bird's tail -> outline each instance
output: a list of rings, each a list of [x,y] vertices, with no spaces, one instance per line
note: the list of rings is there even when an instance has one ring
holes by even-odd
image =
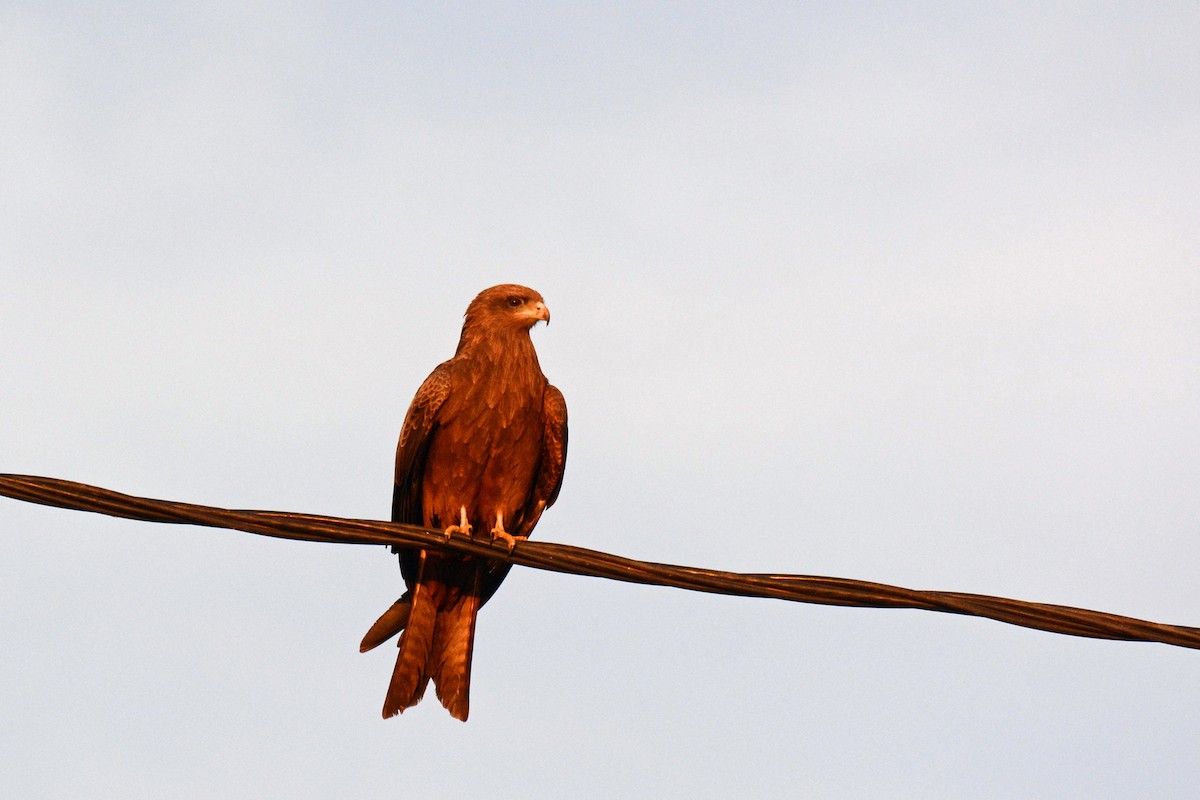
[[[416,704],[422,697],[429,681],[433,680],[438,698],[453,717],[466,721],[469,708],[469,683],[475,621],[479,606],[481,567],[464,559],[422,553],[417,579],[409,591],[381,616],[364,637],[360,649],[365,652],[383,642],[402,629],[397,659],[383,708],[383,717],[391,717]]]

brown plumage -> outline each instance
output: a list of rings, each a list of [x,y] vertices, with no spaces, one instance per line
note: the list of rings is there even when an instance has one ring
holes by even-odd
[[[438,366],[420,387],[406,414],[397,448],[392,520],[438,528],[461,530],[464,516],[472,535],[512,540],[529,536],[545,508],[553,504],[561,486],[567,446],[567,414],[563,396],[542,374],[529,333],[535,323],[551,319],[540,294],[523,286],[508,284],[485,289],[468,307],[456,356]],[[400,564],[408,591],[369,629],[360,648],[368,651],[402,630],[396,664],[383,708],[386,719],[417,703],[432,679],[439,699],[453,716],[465,721],[469,708],[469,682],[475,620],[479,607],[490,598],[508,573],[509,564],[415,548],[399,548]]]

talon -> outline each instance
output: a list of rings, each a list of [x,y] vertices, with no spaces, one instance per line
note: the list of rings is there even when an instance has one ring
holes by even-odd
[[[527,536],[515,536],[507,532],[504,528],[503,523],[502,514],[497,512],[496,523],[490,532],[492,537],[492,541],[501,540],[506,544],[508,552],[511,554],[515,547],[516,542],[520,540],[526,540]]]
[[[498,539],[504,541],[507,547],[508,552],[511,553],[515,547],[516,537],[509,534],[501,528],[493,528],[491,532],[493,542]]]
[[[453,524],[444,529],[444,534],[448,542],[454,533],[461,533],[471,537],[472,527],[467,520],[467,514],[465,506],[460,506],[460,520],[459,524]]]

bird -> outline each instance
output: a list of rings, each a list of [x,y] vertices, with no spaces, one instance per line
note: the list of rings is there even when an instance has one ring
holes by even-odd
[[[405,415],[397,445],[391,520],[478,537],[486,535],[512,549],[532,532],[542,515],[559,497],[567,451],[567,412],[564,397],[543,375],[530,334],[537,322],[550,323],[550,312],[538,291],[516,284],[502,284],[483,290],[468,304],[455,356],[437,366],[419,387]],[[360,644],[363,653],[400,634],[399,651],[382,710],[385,720],[418,703],[432,679],[438,699],[452,716],[465,722],[469,711],[469,685],[477,610],[492,597],[510,570],[510,563],[416,547],[394,547],[407,591],[374,623]]]

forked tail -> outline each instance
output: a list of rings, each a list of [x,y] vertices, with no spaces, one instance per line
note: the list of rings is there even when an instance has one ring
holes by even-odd
[[[466,721],[469,709],[469,684],[475,622],[479,604],[480,567],[473,563],[430,557],[422,558],[419,576],[412,589],[383,614],[363,639],[360,649],[366,651],[378,645],[402,629],[397,658],[383,708],[384,718],[392,717],[419,702],[432,678],[439,699],[453,717]]]

